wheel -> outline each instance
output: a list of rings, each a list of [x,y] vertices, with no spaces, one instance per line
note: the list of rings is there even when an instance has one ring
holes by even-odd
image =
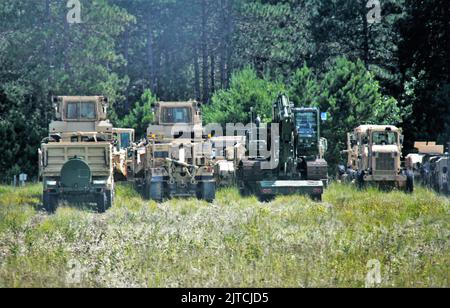
[[[98,194],[96,197],[97,211],[99,213],[105,213],[107,209],[108,199],[106,191],[105,193]]]
[[[356,181],[358,189],[363,189],[365,185],[365,183],[364,178],[365,174],[362,170],[361,172],[358,172],[356,177]]]
[[[322,202],[322,194],[313,194],[315,195],[311,195],[311,199],[316,202]]]
[[[208,202],[213,202],[215,198],[215,194],[216,190],[215,183],[208,182],[200,184],[202,185],[202,199]]]
[[[109,209],[113,206],[114,202],[114,192],[109,190],[108,189],[105,193],[106,197],[105,211]]]
[[[258,198],[259,202],[264,203],[269,203],[275,200],[276,198],[276,196],[274,195],[259,195]]]
[[[414,175],[411,170],[410,172],[409,169],[406,173],[407,180],[406,183],[406,192],[409,193],[413,193],[414,191]]]
[[[49,213],[55,213],[58,206],[58,196],[56,195],[45,192],[43,194],[43,209]]]
[[[149,186],[149,199],[158,202],[162,202],[163,200],[163,183],[161,182],[151,182]]]
[[[445,195],[449,195],[450,193],[449,189],[449,185],[448,183],[444,183],[443,186],[442,193]]]

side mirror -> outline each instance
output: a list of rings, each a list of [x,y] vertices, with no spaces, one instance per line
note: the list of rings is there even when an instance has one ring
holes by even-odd
[[[403,145],[404,143],[404,136],[402,135],[400,135],[400,144]]]

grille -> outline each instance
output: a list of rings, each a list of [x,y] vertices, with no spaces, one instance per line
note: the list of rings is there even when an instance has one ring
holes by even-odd
[[[374,168],[378,171],[394,171],[395,169],[395,158],[393,158],[391,153],[379,153],[377,158],[376,159],[376,168]]]

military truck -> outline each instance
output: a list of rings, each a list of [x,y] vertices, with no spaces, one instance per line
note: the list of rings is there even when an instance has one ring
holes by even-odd
[[[440,193],[448,195],[450,194],[449,187],[449,178],[450,160],[449,156],[450,146],[449,142],[447,152],[444,152],[444,145],[437,145],[436,142],[415,142],[414,146],[418,153],[412,153],[407,156],[406,165],[409,170],[414,173],[416,179],[420,180],[421,184]]]
[[[135,130],[127,128],[113,128],[113,134],[114,138],[113,147],[113,155],[114,175],[115,181],[132,181],[135,172],[134,167],[134,154],[133,152],[135,148],[134,139],[135,141]]]
[[[258,116],[256,123],[247,133],[247,155],[238,163],[237,172],[238,184],[242,194],[254,193],[263,201],[269,200],[278,195],[302,194],[311,196],[314,200],[321,200],[325,189],[328,184],[328,165],[323,156],[326,150],[326,139],[320,137],[320,111],[316,108],[295,108],[286,95],[280,95],[273,105],[273,119],[272,124],[279,129],[277,134],[270,127],[268,129],[267,139],[260,129],[261,124]]]
[[[141,159],[142,171],[142,177],[140,184],[144,197],[160,202],[167,198],[196,196],[201,199],[211,202],[215,199],[215,193],[214,164],[212,160],[212,144],[210,140],[211,136],[204,136],[202,123],[201,104],[193,100],[186,102],[159,102],[154,105],[154,119],[153,124],[149,126],[147,133],[147,143],[145,147],[145,158]]]
[[[363,125],[356,128],[353,132],[348,134],[347,143],[347,149],[343,153],[347,154],[347,167],[341,167],[341,175],[343,179],[350,181],[355,181],[360,189],[369,183],[376,184],[381,188],[387,189],[396,188],[409,192],[413,192],[414,188],[414,177],[412,171],[403,169],[401,160],[403,143],[402,130],[394,126],[386,125]]]
[[[107,119],[107,98],[100,96],[91,97],[75,96],[61,96],[52,98],[55,110],[55,121],[50,122],[49,131],[49,136],[43,140],[39,152],[39,173],[43,183],[43,204],[45,209],[50,212],[55,212],[60,202],[66,202],[72,204],[95,204],[97,212],[104,212],[112,206],[114,194],[114,185],[112,155],[113,127]]]

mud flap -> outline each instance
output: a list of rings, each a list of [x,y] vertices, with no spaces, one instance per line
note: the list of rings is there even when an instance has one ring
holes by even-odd
[[[149,199],[158,202],[162,202],[163,200],[163,183],[161,182],[151,182],[149,186]]]
[[[57,195],[48,193],[49,192],[44,192],[43,195],[43,209],[49,213],[55,213],[57,209],[59,201]]]
[[[216,199],[215,198],[216,187],[214,182],[203,182],[202,185],[201,190],[202,188],[202,199],[208,202],[212,202]]]

